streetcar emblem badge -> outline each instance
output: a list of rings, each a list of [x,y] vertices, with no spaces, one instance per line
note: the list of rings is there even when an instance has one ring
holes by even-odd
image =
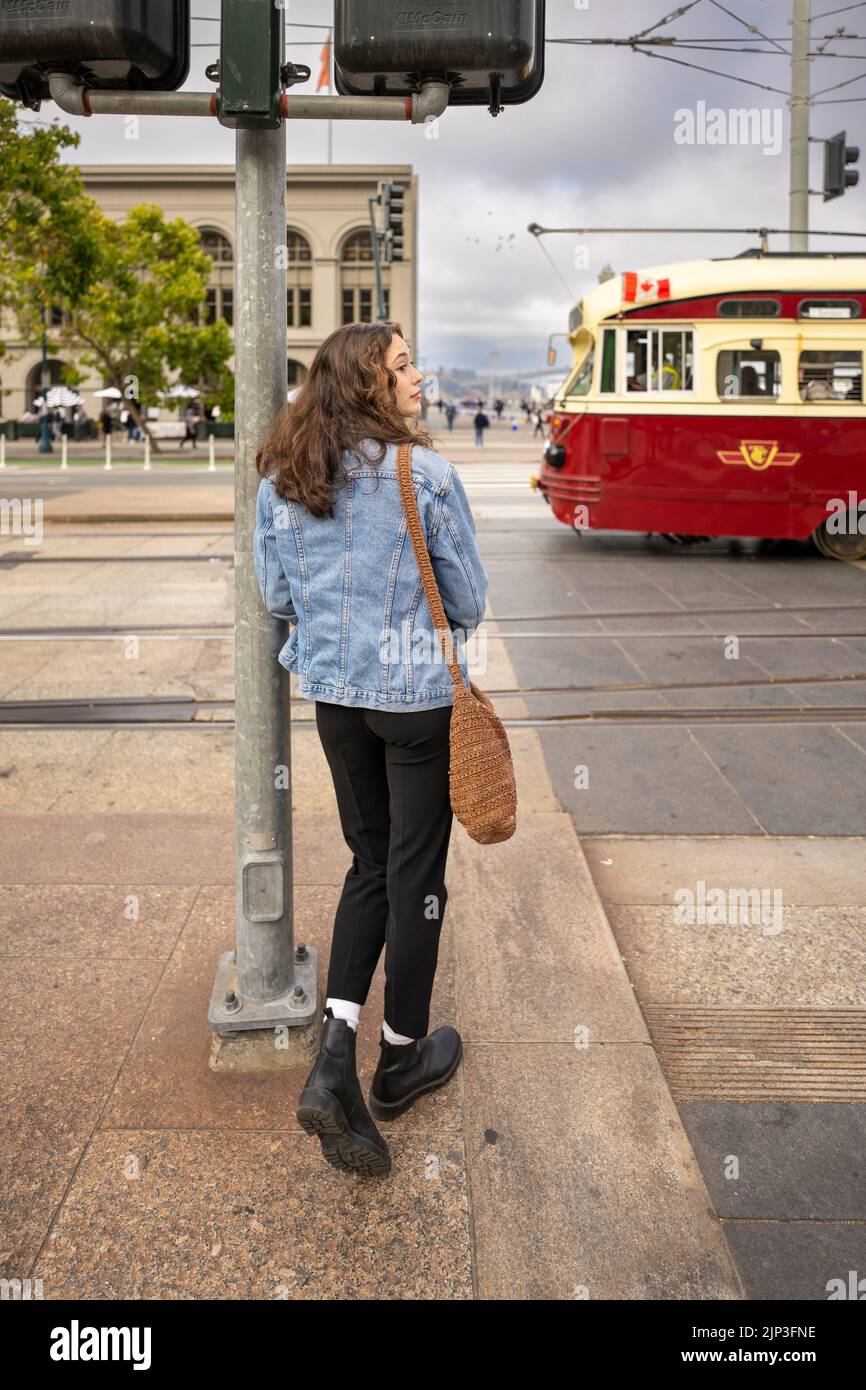
[[[745,465],[755,471],[763,471],[772,465],[793,466],[802,456],[798,453],[780,451],[778,441],[758,440],[745,440],[740,443],[738,450],[718,450],[717,455],[724,464]]]

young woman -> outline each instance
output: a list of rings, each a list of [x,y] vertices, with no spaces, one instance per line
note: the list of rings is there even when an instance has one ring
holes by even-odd
[[[463,1051],[460,1036],[451,1026],[426,1032],[447,891],[444,877],[452,820],[449,791],[449,734],[454,684],[427,604],[401,503],[396,466],[399,445],[411,444],[411,473],[427,544],[464,680],[469,678],[461,642],[482,620],[489,580],[479,555],[471,509],[456,468],[433,449],[430,436],[418,426],[422,378],[397,327],[384,324],[350,324],[324,340],[295,399],[276,421],[256,458],[260,481],[254,542],[256,568],[265,606],[293,627],[277,659],[296,674],[301,695],[314,701],[317,728],[334,783],[342,831],[352,855],[333,927],[321,1050],[298,1101],[297,1118],[306,1132],[319,1136],[325,1157],[336,1167],[378,1174],[391,1168],[389,1150],[364,1102],[356,1070],[355,1045],[359,1015],[384,946],[386,982],[379,1062],[369,1091],[370,1111],[379,1120],[392,1119],[453,1076]]]

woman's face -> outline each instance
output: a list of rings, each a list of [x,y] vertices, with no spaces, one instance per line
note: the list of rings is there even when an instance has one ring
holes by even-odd
[[[386,363],[396,376],[396,399],[399,413],[404,416],[417,417],[421,409],[420,383],[423,379],[423,374],[413,365],[408,346],[401,336],[394,334],[386,358]]]

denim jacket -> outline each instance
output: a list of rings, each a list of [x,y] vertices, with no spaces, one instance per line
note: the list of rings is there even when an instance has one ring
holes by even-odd
[[[314,518],[302,505],[279,497],[270,476],[260,480],[253,545],[256,571],[265,608],[291,625],[291,635],[278,654],[278,661],[297,676],[301,695],[308,699],[394,711],[420,710],[453,704],[453,680],[432,621],[403,512],[396,469],[397,444],[389,443],[380,466],[369,459],[370,446],[366,440],[358,455],[342,454],[348,482],[334,492],[334,517]],[[462,641],[482,622],[489,580],[480,558],[469,501],[456,468],[435,451],[414,444],[411,455],[412,476],[428,550],[465,683],[469,679]]]

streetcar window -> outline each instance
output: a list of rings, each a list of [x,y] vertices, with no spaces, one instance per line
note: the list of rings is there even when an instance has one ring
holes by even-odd
[[[799,317],[817,319],[852,319],[860,316],[861,308],[858,301],[849,299],[810,299],[801,301],[798,309]]]
[[[595,354],[592,347],[587,354],[578,370],[566,387],[563,394],[567,396],[583,396],[589,393],[591,386]]]
[[[728,299],[720,302],[718,306],[718,315],[724,317],[751,318],[776,317],[781,314],[781,305],[778,300],[770,299],[753,300],[745,299]]]
[[[600,393],[613,393],[616,389],[616,332],[612,329],[605,329],[603,335],[601,374]]]
[[[647,391],[653,393],[665,390],[693,390],[693,330],[635,329],[627,331],[626,354],[626,391]]]
[[[781,358],[778,352],[747,349],[719,351],[717,359],[717,394],[722,398],[757,397],[778,398],[781,388]]]
[[[828,350],[808,350],[800,353],[798,375],[801,400],[821,400],[850,402],[863,400],[862,379],[862,353],[858,351]]]

